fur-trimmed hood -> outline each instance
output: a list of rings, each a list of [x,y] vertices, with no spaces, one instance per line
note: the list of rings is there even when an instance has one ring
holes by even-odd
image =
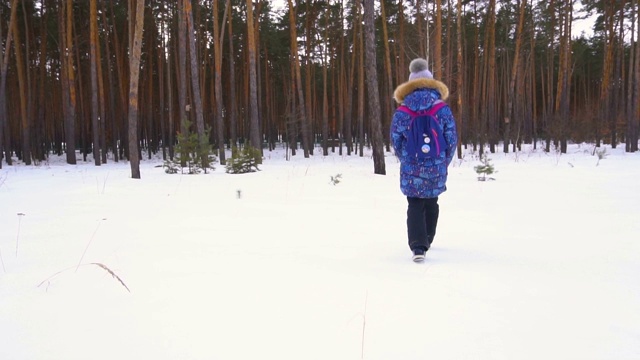
[[[394,97],[395,101],[399,104],[403,103],[408,95],[419,89],[432,89],[438,92],[441,100],[446,101],[449,95],[449,91],[447,86],[443,83],[437,80],[433,79],[421,78],[408,81],[398,86],[394,92]]]

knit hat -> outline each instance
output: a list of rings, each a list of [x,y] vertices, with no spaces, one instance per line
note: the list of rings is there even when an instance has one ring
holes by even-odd
[[[417,58],[412,60],[409,67],[410,73],[409,80],[413,80],[415,79],[422,78],[433,79],[433,75],[428,69],[428,64],[426,60],[422,58]]]

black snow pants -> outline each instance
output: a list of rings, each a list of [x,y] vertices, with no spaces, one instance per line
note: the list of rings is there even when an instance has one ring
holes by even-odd
[[[409,246],[411,250],[418,249],[428,250],[436,233],[436,229],[439,215],[439,211],[438,198],[419,198],[407,197],[408,203],[407,218],[408,240]]]

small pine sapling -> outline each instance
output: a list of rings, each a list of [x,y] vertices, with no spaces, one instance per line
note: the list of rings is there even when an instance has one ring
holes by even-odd
[[[204,171],[205,175],[209,169],[214,170],[213,164],[216,159],[211,146],[208,141],[210,129],[208,127],[202,137],[199,137],[198,134],[189,130],[185,133],[178,132],[177,137],[177,143],[175,147],[175,157],[170,160],[166,160],[164,164],[165,172],[169,174],[184,173],[186,167],[188,174],[197,174]],[[185,128],[190,129],[190,122],[187,122]]]
[[[474,169],[478,175],[478,181],[495,180],[495,179],[491,177],[486,177],[496,172],[494,167],[491,163],[491,159],[487,157],[486,153],[482,153],[480,160],[481,164],[474,167]]]
[[[245,146],[242,150],[234,149],[232,151],[232,157],[227,160],[226,168],[226,172],[232,174],[241,174],[259,171],[258,164],[261,157],[261,151],[257,149],[250,146]]]

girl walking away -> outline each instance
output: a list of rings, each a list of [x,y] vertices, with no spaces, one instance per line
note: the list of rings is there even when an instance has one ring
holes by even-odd
[[[445,191],[449,165],[453,158],[457,143],[457,136],[455,122],[450,108],[445,104],[449,94],[448,86],[435,79],[429,70],[427,61],[418,57],[410,63],[410,79],[396,88],[394,98],[400,106],[394,113],[390,129],[392,144],[396,155],[400,161],[400,187],[408,202],[407,221],[408,244],[413,254],[413,261],[422,262],[435,237],[439,214],[438,196]]]

